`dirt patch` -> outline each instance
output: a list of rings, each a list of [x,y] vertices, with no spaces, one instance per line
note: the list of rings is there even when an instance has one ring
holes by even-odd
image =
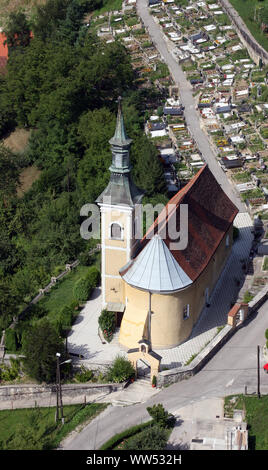
[[[24,193],[30,189],[34,181],[36,181],[39,177],[41,173],[40,169],[39,171],[35,166],[31,166],[26,168],[21,172],[19,180],[20,180],[20,186],[17,191],[18,196],[21,197],[25,194]]]
[[[31,131],[24,129],[16,129],[15,131],[10,134],[7,138],[3,140],[4,145],[9,148],[12,152],[17,153],[22,153],[26,148],[27,147]]]

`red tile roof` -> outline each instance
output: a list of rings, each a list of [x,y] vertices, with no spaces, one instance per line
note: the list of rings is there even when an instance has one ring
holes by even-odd
[[[8,49],[7,45],[4,45],[4,43],[6,39],[6,37],[4,33],[0,33],[0,57],[3,57],[8,58]]]
[[[180,229],[180,204],[188,204],[188,244],[186,249],[182,250],[170,250],[178,263],[188,276],[195,281],[208,264],[228,230],[238,212],[238,210],[222,189],[209,169],[207,165],[204,165],[188,184],[177,193],[169,202],[166,207],[160,214],[150,228],[147,233],[138,245],[138,251],[136,255],[142,250],[154,233],[158,232],[170,249],[170,243],[175,242],[169,238],[167,227],[168,222],[175,214],[176,228],[178,233]],[[175,206],[168,215],[167,207],[171,204]]]

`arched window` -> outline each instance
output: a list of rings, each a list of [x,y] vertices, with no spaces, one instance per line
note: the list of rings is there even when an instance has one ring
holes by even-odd
[[[111,238],[111,239],[115,239],[120,240],[122,239],[122,227],[117,223],[112,223],[110,228]]]
[[[147,353],[146,352],[146,347],[143,343],[141,346],[141,352]]]

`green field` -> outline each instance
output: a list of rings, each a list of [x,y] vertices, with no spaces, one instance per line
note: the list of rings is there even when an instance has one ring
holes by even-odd
[[[55,407],[8,410],[4,410],[0,411],[0,450],[33,450],[54,449],[58,447],[63,438],[64,438],[79,425],[86,424],[103,410],[108,405],[91,403],[87,405],[72,405],[64,406],[65,425],[55,423]]]
[[[74,301],[73,290],[74,285],[76,281],[80,278],[85,276],[89,268],[88,266],[78,265],[74,270],[65,276],[62,280],[57,282],[57,283],[45,297],[39,301],[39,304],[45,307],[45,308],[49,313],[49,315],[53,315],[54,313],[58,312],[66,305],[70,305]]]
[[[260,399],[256,396],[249,396],[239,395],[237,396],[230,396],[225,398],[225,411],[231,418],[233,409],[245,409],[246,413],[246,421],[248,425],[249,435],[249,450],[268,450],[268,425],[267,427],[268,419],[268,396],[262,396]]]
[[[261,0],[263,1],[255,0],[230,0],[230,2],[237,11],[245,23],[252,34],[262,47],[268,51],[268,35],[262,32],[260,26],[258,22],[254,20],[255,8],[262,7],[268,7],[268,0]]]

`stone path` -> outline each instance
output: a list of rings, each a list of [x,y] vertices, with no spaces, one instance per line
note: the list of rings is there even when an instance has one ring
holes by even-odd
[[[253,236],[251,232],[252,226],[252,222],[248,213],[239,213],[235,220],[235,224],[240,230],[240,235],[234,245],[230,256],[219,280],[212,294],[210,307],[204,309],[188,340],[176,348],[156,351],[162,356],[162,367],[170,368],[179,367],[189,360],[191,356],[199,353],[205,346],[217,333],[219,327],[227,323],[227,315],[231,306],[231,302],[235,302],[242,287],[244,274],[242,268],[241,260],[248,258]],[[111,344],[103,344],[98,334],[98,319],[101,309],[101,292],[99,288],[94,291],[92,299],[88,302],[77,319],[69,336],[68,341],[70,351],[84,356],[84,362],[87,367],[98,365],[109,364],[119,354],[126,356],[126,352],[121,349],[118,343],[117,335]],[[235,280],[240,279],[240,286],[238,287]]]

